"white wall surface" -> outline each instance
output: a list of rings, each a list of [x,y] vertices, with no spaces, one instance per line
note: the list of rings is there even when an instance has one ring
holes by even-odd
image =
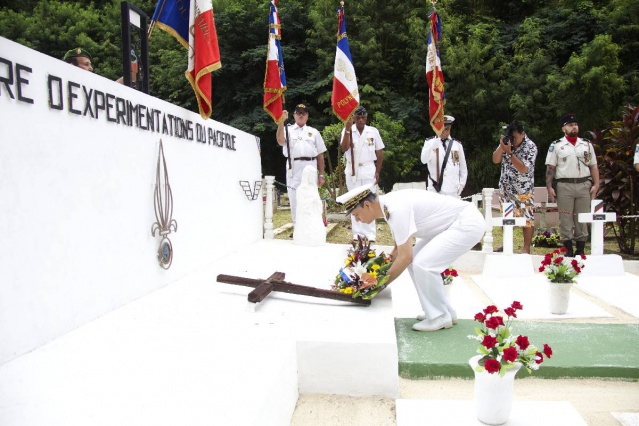
[[[204,120],[198,115],[32,50],[0,37],[0,365],[122,305],[170,283],[211,262],[220,255],[219,246],[230,251],[262,238],[262,202],[248,200],[238,181],[261,181],[260,155],[255,137],[214,120]],[[173,217],[178,223],[177,232],[169,235],[174,251],[174,260],[170,270],[161,269],[156,259],[160,238],[150,235],[155,220],[153,199],[160,138],[163,142],[174,203]],[[145,129],[146,116],[142,116],[142,126],[121,113],[128,102],[158,111],[153,116],[168,127],[157,126],[154,131]],[[212,132],[221,132],[235,144],[221,146],[197,141],[196,128],[199,124]],[[171,115],[192,127],[192,135],[180,137],[170,132]],[[85,110],[87,98],[91,99],[92,110]],[[185,90],[192,91],[185,79]]]

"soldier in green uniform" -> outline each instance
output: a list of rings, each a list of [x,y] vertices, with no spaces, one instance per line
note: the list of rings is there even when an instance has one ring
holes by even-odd
[[[64,61],[71,64],[88,71],[93,72],[92,61],[91,56],[87,50],[79,47],[67,51],[63,58]]]
[[[566,256],[571,257],[575,255],[583,254],[588,235],[587,224],[578,222],[578,213],[586,213],[590,211],[590,201],[595,198],[599,189],[599,175],[594,148],[591,142],[578,136],[579,128],[576,115],[572,113],[563,116],[561,120],[564,137],[553,142],[550,147],[546,159],[546,182],[549,198],[552,203],[557,198],[557,206],[560,213],[560,236],[567,251]],[[573,250],[573,239],[576,243],[576,250]],[[552,184],[556,182],[556,191]]]

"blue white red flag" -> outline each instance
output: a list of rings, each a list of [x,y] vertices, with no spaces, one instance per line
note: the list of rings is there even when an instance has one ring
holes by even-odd
[[[346,31],[346,22],[343,5],[338,10],[338,22],[337,45],[334,69],[333,89],[331,98],[332,106],[334,112],[342,122],[348,121],[351,117],[355,110],[359,105],[359,94],[355,71],[349,47]]]
[[[205,120],[210,117],[212,110],[212,88],[211,73],[221,67],[220,55],[216,30],[215,26],[213,9],[211,0],[159,0],[153,19],[158,19],[157,25],[173,35],[188,49],[188,65],[185,74],[195,93],[200,114]],[[188,22],[183,18],[187,16]]]
[[[430,23],[426,64],[426,76],[428,84],[429,94],[429,119],[431,126],[438,137],[444,128],[444,107],[446,100],[444,88],[444,77],[441,64],[439,49],[439,43],[441,39],[441,22],[435,10],[430,15]]]
[[[264,93],[263,108],[274,120],[278,125],[282,120],[282,116],[284,100],[284,93],[287,89],[283,58],[281,47],[281,25],[276,5],[278,0],[272,0],[270,5],[269,20],[269,38],[267,50],[266,69],[264,83]]]

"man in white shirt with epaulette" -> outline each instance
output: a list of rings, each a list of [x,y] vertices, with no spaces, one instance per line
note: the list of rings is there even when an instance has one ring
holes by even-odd
[[[289,142],[287,147],[287,137],[284,126],[284,122],[288,117],[288,112],[283,110],[283,118],[278,125],[276,136],[278,144],[283,147],[283,153],[287,160],[287,170],[286,181],[291,210],[293,225],[296,219],[296,206],[297,202],[296,191],[302,180],[304,168],[309,165],[314,167],[319,171],[318,186],[324,185],[325,181],[324,171],[325,167],[323,153],[327,150],[322,137],[318,130],[306,124],[309,116],[307,106],[299,103],[295,108],[294,114],[295,124],[287,124]],[[289,172],[289,153],[292,170]]]
[[[345,170],[345,178],[348,191],[366,184],[378,184],[383,162],[383,150],[385,146],[378,130],[374,127],[367,125],[367,111],[363,106],[359,106],[354,113],[354,125],[352,120],[347,121],[341,135],[341,146],[346,161]],[[355,221],[351,216],[353,240],[358,240],[358,235],[371,241],[376,240],[376,225],[375,220],[369,224]]]
[[[484,217],[472,203],[422,190],[414,189],[407,189],[395,191],[380,196],[370,191],[370,185],[364,185],[336,198],[357,221],[371,223],[378,219],[386,220],[391,231],[394,241],[394,247],[391,253],[392,265],[388,271],[389,280],[387,286],[400,276],[404,270],[408,270],[424,312],[416,317],[419,321],[411,327],[417,331],[434,331],[452,327],[457,321],[457,314],[445,293],[441,272],[479,242],[484,233],[486,226]]]
[[[591,208],[591,200],[596,197],[599,187],[599,173],[594,148],[590,141],[578,137],[579,126],[575,114],[571,113],[563,116],[561,120],[564,137],[555,141],[550,145],[546,160],[547,169],[546,174],[546,182],[549,200],[553,203],[556,197],[560,221],[560,237],[566,250],[566,257],[583,254],[588,236],[587,223],[578,222],[578,213],[588,213]],[[573,252],[573,239],[576,243],[576,248]],[[552,185],[556,179],[556,192]]]
[[[637,144],[635,148],[634,160],[633,163],[636,170],[639,171],[639,144]]]
[[[450,134],[452,125],[455,119],[452,116],[444,115],[445,125],[439,137],[435,137],[426,139],[421,153],[421,161],[428,166],[427,190],[459,198],[465,186],[467,179],[467,167],[462,144],[458,141],[452,138]]]

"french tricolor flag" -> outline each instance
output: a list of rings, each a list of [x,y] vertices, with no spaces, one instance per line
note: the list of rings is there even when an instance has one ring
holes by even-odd
[[[190,0],[188,66],[185,74],[194,90],[198,103],[200,115],[207,120],[210,116],[212,111],[212,86],[211,73],[221,67],[220,57],[212,4],[212,0]]]
[[[446,100],[444,88],[444,77],[441,64],[439,49],[439,44],[441,37],[441,20],[434,9],[430,16],[430,25],[428,37],[428,44],[426,64],[426,76],[428,84],[429,96],[429,119],[431,126],[439,137],[444,128],[444,107]]]
[[[266,70],[264,84],[264,93],[263,108],[274,120],[278,124],[281,122],[283,109],[284,97],[284,93],[287,89],[283,58],[281,47],[281,26],[276,5],[278,0],[274,0],[270,2],[269,25],[269,40],[267,54]]]
[[[344,7],[342,2],[342,6],[338,10],[338,22],[337,45],[334,69],[334,75],[332,96],[331,100],[334,113],[339,117],[342,122],[348,121],[351,117],[355,110],[359,105],[359,95],[357,82],[348,42],[346,31],[346,22],[344,12]]]

